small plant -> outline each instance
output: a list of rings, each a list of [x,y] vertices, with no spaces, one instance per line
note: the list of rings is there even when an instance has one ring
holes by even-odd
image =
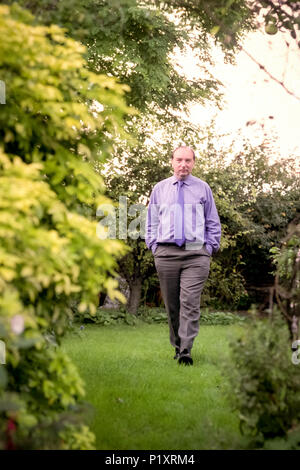
[[[138,313],[138,317],[142,320],[147,323],[166,323],[168,322],[166,309],[162,308],[158,308],[152,307],[143,306],[139,308]]]
[[[237,314],[233,314],[229,312],[213,312],[209,313],[206,309],[206,311],[202,312],[200,318],[200,324],[213,325],[226,325],[245,322],[247,318],[246,317],[242,317]]]
[[[79,314],[75,314],[75,321],[83,323],[92,323],[105,326],[121,324],[135,325],[138,321],[136,316],[128,313],[122,309],[108,309],[98,308],[95,313],[91,314],[88,310],[84,312]]]

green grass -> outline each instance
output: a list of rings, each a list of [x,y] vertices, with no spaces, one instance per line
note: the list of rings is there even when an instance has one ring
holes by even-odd
[[[243,448],[245,443],[239,432],[237,413],[232,412],[225,392],[228,387],[228,383],[222,374],[223,360],[229,357],[228,341],[245,327],[239,325],[223,326],[201,326],[199,334],[195,341],[193,351],[194,367],[179,366],[173,358],[173,350],[169,343],[167,325],[142,323],[135,326],[122,325],[105,327],[89,325],[78,335],[71,334],[65,339],[62,347],[74,361],[86,385],[86,395],[85,400],[94,406],[94,414],[90,427],[96,436],[96,446],[97,450],[106,449],[156,450],[223,449]]]

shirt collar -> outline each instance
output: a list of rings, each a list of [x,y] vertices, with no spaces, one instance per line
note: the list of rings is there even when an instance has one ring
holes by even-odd
[[[190,185],[191,181],[191,176],[190,174],[183,180],[184,184],[189,185]],[[177,183],[179,181],[174,174],[171,178],[172,178],[172,183],[173,185]]]

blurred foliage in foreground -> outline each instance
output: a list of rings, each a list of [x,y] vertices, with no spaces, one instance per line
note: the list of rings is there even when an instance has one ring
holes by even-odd
[[[119,84],[112,78],[90,72],[84,59],[85,47],[66,36],[58,26],[33,26],[33,16],[15,5],[11,8],[1,5],[0,10],[0,77],[6,84],[6,105],[1,107],[0,125],[0,335],[6,346],[6,365],[0,367],[0,448],[73,448],[86,449],[92,447],[93,436],[83,423],[80,402],[84,394],[83,384],[73,363],[49,341],[49,333],[58,342],[66,330],[72,315],[69,299],[80,298],[79,310],[96,311],[99,287],[105,289],[112,296],[122,298],[112,277],[116,264],[116,257],[125,252],[120,242],[112,240],[103,241],[96,237],[96,222],[91,221],[89,207],[105,201],[103,180],[93,169],[93,162],[107,157],[113,137],[123,138],[122,116],[132,111],[126,106],[123,95],[127,88]],[[101,111],[93,108],[96,99],[101,105]]]
[[[226,377],[230,377],[231,387],[230,398],[232,405],[239,412],[241,432],[251,437],[253,447],[262,447],[267,441],[267,447],[272,448],[271,440],[277,438],[283,438],[287,440],[290,433],[300,425],[300,397],[299,393],[300,381],[300,367],[292,362],[291,344],[287,326],[277,309],[271,318],[260,320],[254,317],[252,323],[247,325],[247,329],[243,333],[239,340],[231,343],[232,355],[231,361],[226,370]]]

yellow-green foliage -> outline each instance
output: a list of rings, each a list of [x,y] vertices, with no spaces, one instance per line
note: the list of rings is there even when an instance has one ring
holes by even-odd
[[[83,386],[75,368],[63,354],[46,340],[46,333],[50,331],[58,338],[63,334],[71,317],[70,301],[75,297],[80,300],[79,309],[95,313],[99,289],[107,289],[109,296],[122,298],[112,277],[117,257],[124,253],[124,246],[116,240],[100,240],[96,234],[96,222],[86,215],[96,213],[97,205],[107,200],[103,195],[104,187],[102,179],[93,168],[97,160],[106,158],[114,139],[123,137],[122,116],[132,110],[126,107],[123,96],[126,89],[112,78],[88,72],[84,58],[85,48],[79,43],[65,37],[63,30],[57,26],[34,26],[34,17],[17,6],[10,7],[1,5],[0,10],[0,78],[6,84],[6,104],[0,106],[0,337],[6,344],[6,365],[0,365],[0,448],[8,445],[7,423],[13,421],[16,428],[12,437],[13,445],[20,448],[44,447],[47,440],[43,433],[60,420],[59,414],[68,412],[84,394]],[[71,448],[90,448],[92,440],[89,432],[77,439],[78,429],[87,429],[69,424],[61,427],[61,435],[69,437]],[[52,447],[68,448],[68,440],[59,439],[57,433],[57,441],[53,440]],[[97,110],[92,106],[96,102],[101,103]]]

